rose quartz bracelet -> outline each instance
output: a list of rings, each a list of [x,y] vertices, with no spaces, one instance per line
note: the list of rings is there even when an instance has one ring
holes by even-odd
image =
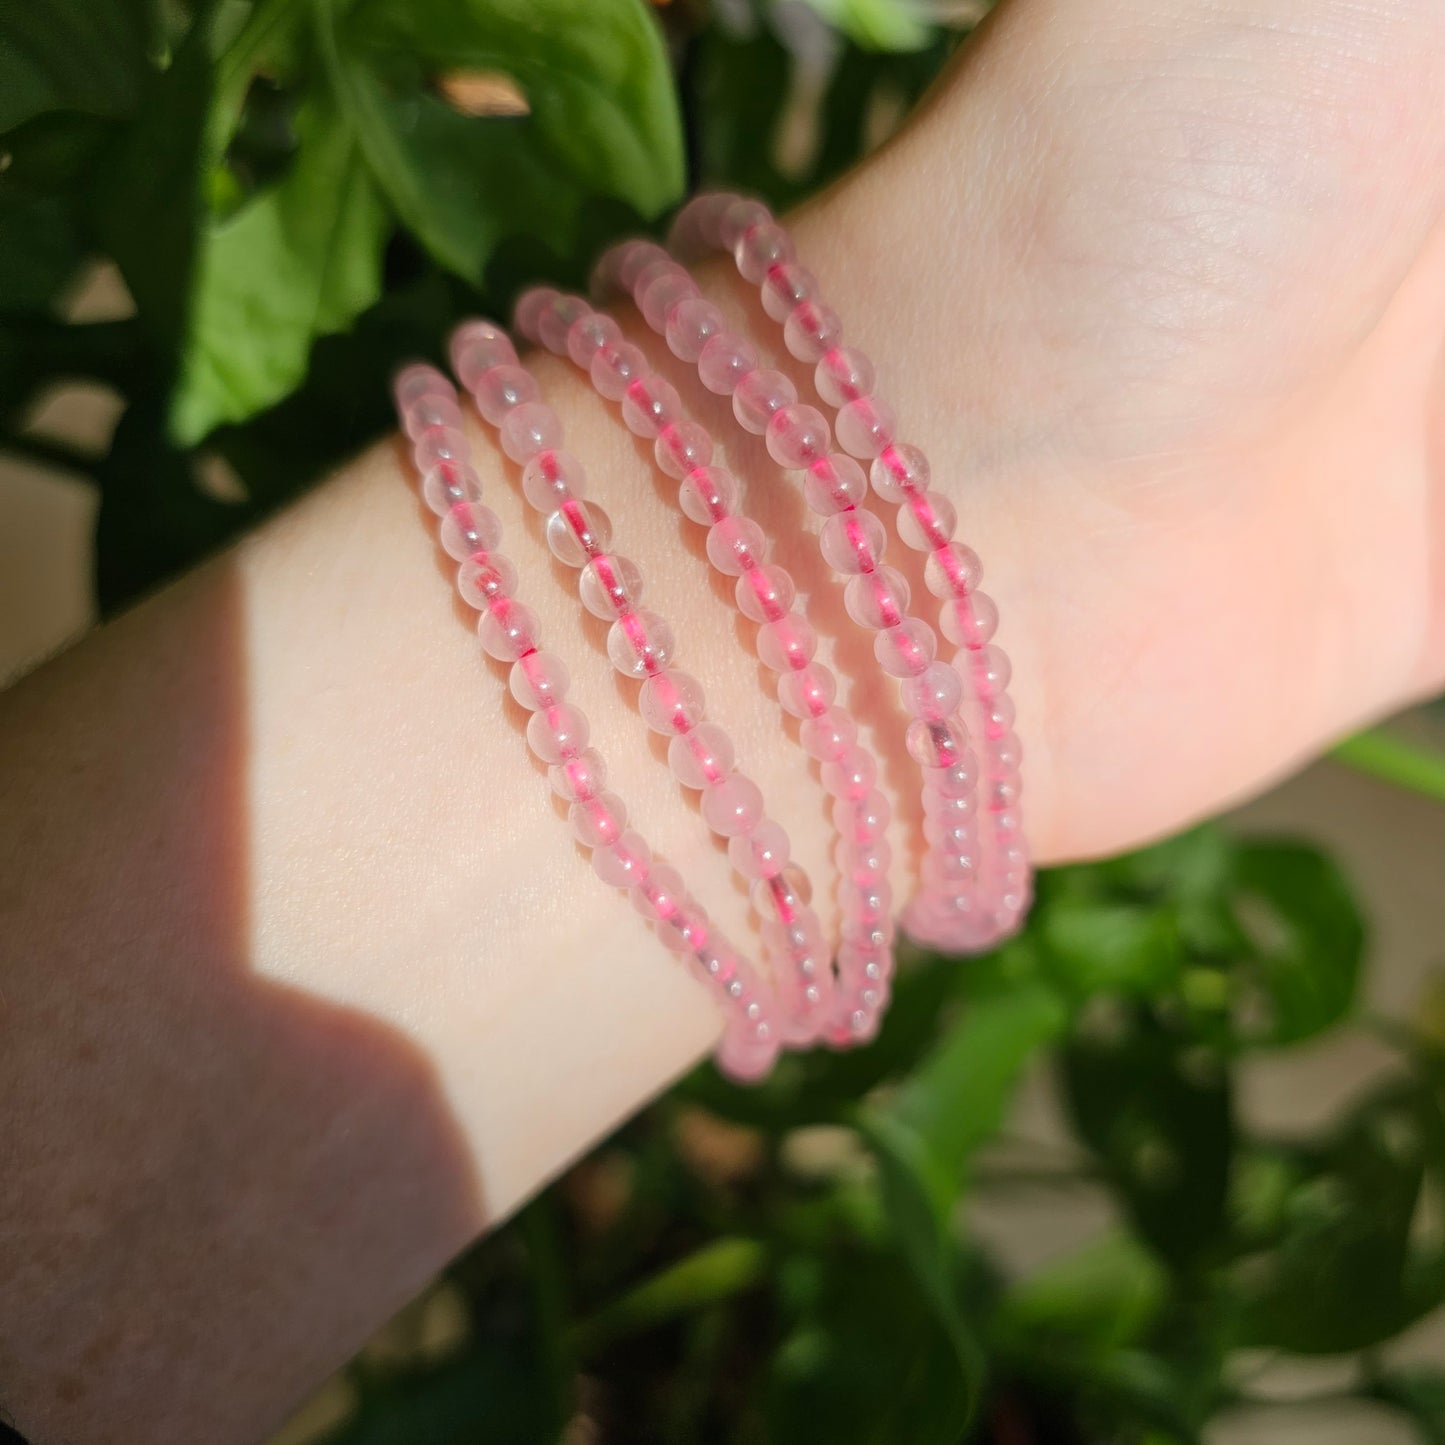
[[[770,1069],[780,1044],[769,987],[711,923],[674,868],[655,860],[643,836],[628,827],[623,800],[605,790],[605,760],[589,745],[587,718],[567,699],[569,677],[561,658],[541,650],[537,617],[516,598],[517,571],[499,550],[502,530],[498,515],[483,504],[480,480],[472,466],[454,388],[441,373],[426,365],[412,365],[399,372],[393,390],[402,425],[411,442],[425,504],[440,517],[440,544],[459,564],[457,588],[464,601],[480,612],[479,633],[485,651],[511,666],[510,691],[531,714],[525,734],[532,750],[548,767],[552,787],[568,804],[573,834],[590,852],[593,869],[603,881],[625,891],[671,952],[688,959],[721,1006],[726,1024],[717,1052],[718,1064],[738,1079],[756,1079]],[[539,405],[532,376],[519,367],[510,340],[495,327],[476,322],[457,331],[452,346],[453,363],[501,433],[507,453],[522,463],[553,454],[544,441],[559,426],[549,410]],[[560,556],[582,558],[604,521],[578,501],[563,502],[564,524],[549,528],[549,541]],[[660,711],[689,706],[685,681],[655,702]],[[531,489],[550,486],[546,461],[528,467]]]
[[[726,468],[712,464],[713,443],[706,429],[685,414],[675,387],[648,369],[642,351],[626,342],[615,320],[594,311],[584,299],[543,287],[522,295],[517,307],[517,329],[555,352],[568,355],[606,399],[618,401],[628,429],[653,444],[658,467],[680,483],[678,504],[686,517],[707,529],[707,554],[716,571],[733,580],[738,611],[758,625],[755,642],[760,661],[777,674],[780,706],[802,720],[801,744],[820,761],[840,838],[834,853],[839,872],[839,902],[848,936],[838,955],[838,990],[832,1017],[815,1021],[810,1037],[826,1036],[834,1044],[860,1042],[875,1034],[886,1001],[893,962],[892,890],[887,876],[892,852],[883,834],[891,812],[886,798],[876,787],[877,765],[871,753],[857,742],[857,727],[850,713],[831,699],[836,688],[832,673],[813,660],[817,637],[804,615],[792,605],[797,590],[787,570],[766,562],[767,541],[761,528],[740,509],[738,481]],[[753,891],[760,914],[776,919],[764,931],[797,928],[798,900],[810,891],[801,869],[788,865],[788,836],[775,824],[764,824],[748,837],[747,871],[754,871],[759,838],[765,838],[768,857]],[[674,266],[671,285],[649,293],[654,306],[675,302],[697,292],[689,276]],[[697,787],[690,771],[681,781]]]

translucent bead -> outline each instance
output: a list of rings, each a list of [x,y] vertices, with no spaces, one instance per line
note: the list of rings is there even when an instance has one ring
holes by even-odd
[[[623,340],[623,334],[618,324],[612,317],[593,311],[577,319],[568,331],[566,348],[568,356],[578,367],[589,371],[593,357],[604,348],[618,344]]]
[[[706,912],[695,900],[688,899],[668,918],[660,922],[657,929],[658,937],[668,949],[681,957],[695,952],[707,944],[711,931],[710,921]]]
[[[563,438],[562,425],[555,412],[546,404],[539,402],[525,402],[511,409],[500,426],[499,436],[504,453],[515,462],[524,464],[539,452],[559,447]]]
[[[756,826],[763,816],[763,798],[760,790],[754,782],[743,774],[733,771],[705,790],[701,796],[701,809],[704,819],[712,830],[720,835],[730,837],[749,832]]]
[[[555,289],[547,286],[534,286],[523,291],[515,304],[513,315],[513,324],[518,333],[530,339],[537,336],[537,327],[542,311],[548,308],[561,294]]]
[[[842,836],[860,843],[876,840],[884,836],[892,816],[891,806],[885,794],[876,788],[860,800],[837,799],[832,809],[834,825]]]
[[[654,923],[672,916],[688,898],[680,873],[669,864],[659,863],[653,865],[646,879],[633,889],[630,896],[634,907],[643,917]]]
[[[982,565],[976,553],[964,543],[953,541],[929,554],[924,565],[924,581],[930,592],[941,598],[961,598],[975,591],[982,578]]]
[[[610,517],[599,505],[587,502],[569,502],[548,517],[545,527],[547,544],[555,556],[566,565],[580,568],[591,558],[606,550],[612,535]]]
[[[795,864],[788,864],[769,877],[757,879],[750,891],[750,897],[754,907],[764,920],[791,923],[807,908],[811,899],[811,882],[804,870]],[[820,941],[815,937],[802,942],[801,951],[810,951]]]
[[[759,368],[751,371],[738,382],[733,392],[733,410],[738,421],[748,431],[760,435],[765,432],[773,415],[782,408],[797,402],[797,392],[791,380],[781,372],[766,368]]]
[[[831,442],[831,431],[825,418],[815,407],[795,402],[775,411],[766,425],[765,438],[769,454],[779,466],[789,469],[807,468],[825,458]],[[734,397],[735,409],[744,391],[741,387]]]
[[[669,260],[668,269],[661,270],[642,286],[638,303],[648,324],[655,330],[662,331],[673,307],[685,299],[697,296],[699,287],[685,269]]]
[[[569,823],[576,838],[584,847],[595,848],[611,845],[619,840],[625,829],[627,814],[623,800],[614,793],[602,793],[590,799],[574,802],[569,809]]]
[[[528,743],[535,755],[547,765],[556,765],[583,752],[587,747],[589,735],[587,720],[580,710],[568,703],[560,703],[534,713],[528,721],[526,731]]]
[[[1016,808],[1021,797],[1022,789],[1022,780],[1016,776],[992,779],[988,785],[988,807],[996,813]]]
[[[910,588],[904,576],[894,568],[881,566],[872,572],[851,577],[845,587],[844,598],[845,608],[851,618],[861,626],[877,631],[899,626],[905,618],[910,596]]]
[[[989,697],[1006,689],[1011,678],[1011,665],[1005,653],[996,646],[989,644],[967,653],[967,661],[975,690],[981,697]],[[961,653],[960,662],[965,657]]]
[[[566,802],[582,801],[596,796],[605,790],[607,775],[605,763],[601,754],[594,749],[589,748],[549,768],[549,781],[555,793]]]
[[[665,335],[670,351],[682,360],[690,363],[698,361],[706,342],[726,329],[722,312],[713,303],[694,295],[677,302],[668,313],[665,325]]]
[[[711,462],[714,448],[710,433],[699,423],[690,419],[682,419],[664,427],[657,436],[654,449],[657,465],[667,475],[680,481],[690,472]]]
[[[517,574],[515,568],[505,557],[496,554],[488,556],[475,556],[464,561],[459,569],[457,579],[458,590],[464,601],[480,611],[490,607],[496,599],[513,594],[517,585]]]
[[[775,321],[784,321],[798,305],[816,296],[818,289],[816,277],[806,268],[795,262],[788,261],[775,264],[768,269],[761,282],[761,299],[765,312]]]
[[[915,718],[928,722],[938,721],[953,714],[962,702],[962,682],[956,671],[947,662],[935,661],[917,675],[906,678],[900,686],[900,697],[906,711]]]
[[[531,609],[509,597],[501,597],[490,602],[478,625],[479,636],[483,647],[491,657],[504,661],[515,661],[525,654],[536,649],[539,627],[538,621]],[[474,564],[463,564],[464,570]]]
[[[704,716],[704,694],[702,686],[694,677],[677,668],[669,668],[647,678],[640,689],[638,702],[639,710],[650,729],[665,735],[687,732],[699,724]]]
[[[631,293],[645,269],[656,263],[675,264],[664,248],[655,242],[646,239],[638,238],[622,243],[616,250],[616,277],[624,292]]]
[[[840,407],[871,393],[875,380],[875,371],[872,363],[866,355],[856,348],[834,347],[823,354],[815,368],[814,378],[817,391],[826,403],[835,407]]]
[[[567,451],[545,449],[528,459],[523,472],[522,485],[524,496],[529,505],[545,516],[569,500],[579,500],[585,496],[587,487],[585,469],[579,459]]]
[[[456,428],[443,426],[431,426],[422,431],[415,441],[412,450],[413,460],[418,471],[424,474],[437,466],[448,465],[461,468],[470,462],[470,448],[462,431]]]
[[[414,363],[399,370],[393,379],[392,393],[398,412],[406,412],[418,402],[429,395],[454,396],[454,388],[444,375],[436,368],[427,363]]]
[[[454,394],[432,391],[421,397],[402,413],[402,421],[408,435],[414,442],[428,427],[442,427],[459,431],[463,421]]]
[[[836,698],[837,685],[835,675],[821,664],[814,662],[799,670],[779,675],[777,688],[779,703],[790,715],[801,718],[816,717],[827,711]]]
[[[956,524],[956,512],[952,502],[939,490],[913,494],[897,514],[897,528],[900,539],[913,550],[928,552],[947,545],[951,538]]]
[[[837,759],[823,764],[821,776],[824,787],[833,797],[859,800],[870,794],[876,783],[877,769],[876,762],[869,750],[855,743],[845,750]]]
[[[594,387],[608,400],[619,401],[631,383],[647,374],[648,368],[645,356],[638,347],[626,342],[618,342],[607,346],[595,353],[589,365],[589,374]]]
[[[878,633],[874,640],[874,652],[880,667],[891,676],[901,678],[918,676],[934,661],[937,649],[937,638],[932,628],[920,618],[906,618],[902,623]]]
[[[591,314],[591,308],[582,297],[571,295],[562,295],[555,298],[549,306],[542,308],[537,318],[536,331],[542,345],[555,354],[566,354],[570,328],[578,321]]]
[[[984,646],[994,634],[998,621],[998,612],[993,600],[985,592],[975,591],[965,597],[946,603],[940,613],[940,627],[946,639],[961,647],[972,649]]]
[[[681,401],[676,389],[668,382],[654,373],[639,378],[629,384],[622,399],[621,412],[625,423],[633,433],[645,439],[655,439],[664,428],[681,419]]]
[[[796,590],[790,574],[780,566],[769,564],[747,570],[738,579],[735,590],[736,602],[739,610],[749,619],[759,623],[777,621],[787,615],[795,600]]]
[[[867,495],[867,482],[861,467],[856,460],[843,453],[834,452],[811,463],[804,479],[805,500],[814,512],[825,516],[852,509],[861,505]]]
[[[758,368],[759,358],[755,348],[735,332],[724,329],[708,339],[698,356],[699,377],[708,389],[718,395],[731,395],[743,379]]]
[[[837,313],[830,307],[814,299],[804,299],[788,313],[784,322],[784,342],[790,354],[804,363],[817,363],[825,353],[837,346],[842,336],[842,322]]]
[[[977,782],[975,761],[970,751],[963,760],[948,767],[924,767],[923,772],[926,785],[944,797],[955,798],[965,796],[974,790]]]
[[[625,676],[640,678],[657,672],[665,667],[674,650],[675,640],[671,627],[659,613],[645,609],[625,614],[614,623],[609,631],[607,642],[608,655],[615,669]]]
[[[755,642],[758,656],[765,666],[776,672],[796,671],[807,665],[817,650],[817,636],[811,624],[799,613],[760,625]]]
[[[628,830],[611,845],[594,850],[591,857],[593,870],[602,881],[613,887],[631,889],[649,875],[651,862],[651,852],[643,837],[638,832]]]
[[[751,879],[765,879],[775,876],[785,868],[790,858],[790,844],[788,836],[780,824],[769,818],[763,818],[751,832],[733,837],[728,846],[729,859],[737,872]]]
[[[850,714],[835,705],[816,717],[811,717],[803,721],[800,728],[800,741],[806,753],[824,763],[838,761],[857,741],[857,726]]]
[[[852,575],[875,570],[883,554],[886,543],[886,535],[883,523],[875,514],[860,508],[828,517],[821,528],[819,542],[824,558],[834,570],[845,575]]]
[[[727,516],[711,525],[707,537],[706,548],[709,559],[717,570],[727,575],[739,575],[762,564],[766,556],[766,538],[759,525],[750,518],[739,516]]]
[[[886,840],[879,839],[862,842],[840,841],[834,851],[835,864],[849,881],[857,885],[875,884],[885,879],[892,862],[892,850]]]
[[[894,440],[896,422],[891,408],[875,396],[864,396],[848,402],[839,409],[836,420],[836,431],[841,447],[856,457],[867,459],[875,457]]]
[[[441,517],[457,505],[465,503],[480,503],[482,496],[482,485],[476,473],[469,465],[444,462],[427,470],[422,483],[422,497],[429,509]]]
[[[501,541],[502,527],[500,519],[493,510],[478,502],[460,502],[451,508],[441,520],[439,535],[444,550],[456,560],[463,561],[478,552],[492,552]]]
[[[464,323],[453,332],[449,345],[449,352],[453,370],[465,388],[470,392],[484,373],[497,365],[517,365],[518,359],[512,339],[503,329],[490,322],[475,320]]]
[[[734,258],[740,273],[746,280],[756,285],[762,283],[771,268],[793,260],[795,255],[793,244],[786,231],[769,217],[750,225],[741,232],[733,246]]]
[[[758,1031],[742,1026],[735,1028],[729,1027],[717,1047],[716,1060],[718,1068],[730,1078],[740,1083],[750,1083],[763,1079],[773,1067],[780,1050],[780,1043],[764,1028]]]
[[[543,651],[534,651],[518,659],[513,667],[509,679],[510,691],[518,703],[531,712],[565,700],[570,682],[568,670],[559,656]]]
[[[999,738],[1012,729],[1016,718],[1016,709],[1012,700],[1005,692],[987,700],[984,704],[985,737],[991,740]]]
[[[1022,743],[1015,733],[1010,732],[989,743],[989,756],[999,767],[1016,771],[1022,764]]]
[[[977,811],[977,796],[973,792],[959,797],[947,797],[930,790],[924,793],[923,804],[925,817],[938,818],[948,823],[955,824],[967,821],[975,816]]]
[[[737,507],[739,499],[739,486],[733,474],[724,467],[708,465],[696,468],[683,479],[679,489],[679,505],[689,519],[701,525],[711,525],[730,515]]]
[[[635,562],[619,554],[599,553],[582,568],[578,581],[579,596],[587,610],[596,616],[611,621],[637,608],[643,594],[643,577]]]
[[[719,244],[729,252],[733,252],[744,232],[753,226],[772,222],[772,216],[765,205],[751,198],[733,197],[725,202],[709,229],[709,241],[714,244]]]
[[[715,723],[701,722],[687,732],[674,735],[668,745],[668,763],[673,774],[683,786],[699,790],[717,782],[733,770],[735,759],[734,747],[727,733]]]
[[[931,467],[924,453],[918,447],[905,443],[897,443],[884,448],[871,464],[870,477],[875,491],[880,498],[898,504],[904,503],[909,495],[928,491],[931,474]]]
[[[905,737],[908,752],[920,766],[927,768],[950,768],[969,758],[968,741],[964,728],[956,721],[950,718],[931,720],[916,718],[909,724]]]
[[[493,426],[500,426],[508,413],[518,405],[538,401],[540,393],[535,380],[529,371],[515,364],[506,364],[493,367],[481,376],[473,389],[473,395],[477,406],[483,417]]]

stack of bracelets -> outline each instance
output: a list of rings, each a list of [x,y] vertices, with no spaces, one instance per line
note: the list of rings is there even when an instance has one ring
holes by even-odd
[[[518,596],[518,578],[470,457],[455,386],[437,369],[416,363],[398,373],[394,394],[428,507],[440,517],[440,544],[458,564],[457,591],[480,614],[479,634],[486,653],[511,665],[510,692],[530,714],[525,736],[569,810],[570,826],[602,881],[625,891],[662,940],[716,996],[725,1021],[717,1061],[735,1079],[760,1079],[783,1049],[860,1044],[875,1034],[889,996],[895,938],[888,800],[831,671],[815,658],[816,638],[788,571],[769,561],[766,533],[742,508],[739,480],[714,460],[714,440],[611,318],[582,298],[539,287],[521,296],[514,318],[520,334],[575,363],[636,436],[653,443],[658,468],[678,483],[678,508],[704,532],[708,561],[734,583],[737,610],[756,627],[756,655],[777,677],[777,704],[799,721],[798,738],[832,800],[840,925],[831,935],[810,903],[813,889],[724,728],[706,718],[702,684],[675,664],[676,638],[666,619],[644,605],[639,565],[613,548],[610,517],[588,494],[586,475],[504,329],[483,320],[463,323],[450,342],[453,371],[520,474],[525,501],[542,515],[549,550],[576,573],[580,605],[611,624],[606,649],[617,672],[638,682],[637,705],[648,727],[666,738],[669,767],[682,787],[699,792],[701,813],[745,883],[761,923],[762,967],[722,937],[678,872],[655,856],[613,791],[560,657],[543,649],[536,616]],[[956,952],[982,951],[1016,930],[1030,900],[1030,870],[1018,811],[1020,747],[1014,731],[1007,658],[991,641],[998,619],[974,551],[955,539],[955,507],[930,485],[929,463],[920,448],[897,439],[893,410],[875,394],[872,362],[844,342],[842,323],[796,258],[791,237],[760,202],[721,194],[696,197],[676,218],[671,252],[650,241],[627,241],[606,253],[593,276],[596,295],[625,294],[677,359],[694,366],[706,391],[729,398],[739,424],[756,434],[822,520],[816,539],[826,564],[843,578],[846,613],[871,634],[879,668],[898,681],[907,752],[919,768],[925,843],[918,892],[902,912],[902,925],[917,941]],[[814,386],[833,423],[727,322],[674,253],[727,252],[781,329],[788,353],[814,368]],[[938,631],[958,649],[952,662],[941,659],[934,626],[911,610],[908,581],[885,561],[886,523],[865,504],[872,493],[893,508],[898,541],[925,555],[924,581],[938,600]]]

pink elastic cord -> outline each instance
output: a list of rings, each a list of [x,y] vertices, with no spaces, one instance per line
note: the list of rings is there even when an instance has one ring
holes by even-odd
[[[604,881],[625,891],[671,952],[688,960],[720,1004],[726,1022],[717,1053],[719,1065],[738,1078],[755,1079],[770,1070],[779,1046],[776,1010],[767,985],[712,924],[674,869],[655,859],[643,836],[629,828],[623,800],[606,790],[606,762],[588,743],[588,720],[567,698],[569,681],[562,659],[541,650],[537,617],[516,598],[517,571],[500,551],[502,528],[497,514],[483,504],[480,480],[472,466],[455,390],[440,371],[416,364],[398,373],[393,390],[403,428],[410,439],[425,503],[440,518],[441,545],[458,563],[457,588],[464,601],[480,612],[479,632],[484,648],[493,657],[512,664],[510,691],[531,713],[526,732],[530,748],[548,767],[553,789],[570,804],[569,818],[574,835],[590,852],[593,869]],[[605,557],[605,517],[579,499],[580,482],[572,482],[572,461],[559,452],[561,426],[554,414],[537,400],[536,382],[519,366],[510,339],[499,329],[485,322],[465,325],[453,336],[452,362],[513,459],[526,465],[529,496],[544,491],[558,498],[547,534],[554,552],[577,567]],[[649,679],[658,713],[693,708],[689,679],[659,671]],[[638,630],[628,649],[646,651],[646,624],[632,611]]]
[[[884,835],[891,812],[886,796],[876,787],[877,765],[870,751],[857,742],[858,728],[849,711],[832,700],[837,688],[832,672],[814,660],[816,634],[801,611],[793,606],[797,588],[785,568],[767,562],[767,540],[760,526],[739,507],[739,482],[726,468],[712,464],[713,444],[707,429],[686,414],[674,387],[647,367],[643,354],[625,341],[615,321],[594,311],[584,299],[541,288],[523,295],[517,307],[518,328],[531,339],[571,358],[604,397],[618,402],[630,431],[653,443],[658,468],[679,482],[679,506],[686,517],[707,530],[706,552],[715,569],[734,582],[737,610],[758,626],[755,641],[760,660],[778,675],[779,705],[801,720],[800,741],[819,762],[840,836],[835,851],[844,934],[837,956],[838,986],[830,1019],[814,1019],[800,1042],[823,1037],[833,1044],[858,1043],[874,1036],[886,1004],[893,965],[893,900],[888,875],[892,851]],[[789,854],[786,835],[778,825],[763,823],[752,839],[766,835],[775,860],[753,888],[766,917],[767,890],[784,885],[790,894],[807,894],[801,869],[783,867]],[[671,304],[696,298],[697,288],[685,271],[669,262],[665,294]]]

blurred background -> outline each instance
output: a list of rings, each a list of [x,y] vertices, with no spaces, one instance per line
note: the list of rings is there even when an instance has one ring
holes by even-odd
[[[929,956],[910,959],[880,1043],[859,1057],[790,1059],[766,1088],[737,1092],[702,1068],[450,1269],[277,1435],[272,1445],[487,1442],[1111,1442],[1127,1445],[1445,1442],[1445,904],[1445,711],[1435,704],[1370,733],[1221,823],[1130,858],[1048,874],[1026,936],[968,969]],[[671,0],[254,0],[153,4],[139,0],[0,0],[0,682],[16,677],[117,608],[226,542],[390,425],[385,380],[399,358],[439,350],[450,321],[478,308],[502,316],[516,287],[541,276],[575,287],[608,239],[659,225],[688,189],[725,182],[785,205],[825,183],[894,130],[982,9],[946,0]]]

